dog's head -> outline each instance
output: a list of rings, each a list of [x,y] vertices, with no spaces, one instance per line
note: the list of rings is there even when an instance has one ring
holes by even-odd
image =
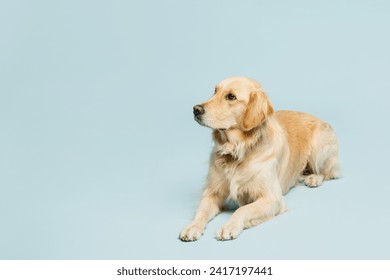
[[[252,79],[241,77],[233,77],[224,80],[217,84],[214,95],[207,101],[201,104],[194,106],[193,111],[195,120],[200,124],[218,130],[227,130],[233,128],[248,131],[260,126],[265,121],[268,116],[272,115],[274,111],[271,102],[263,91],[259,83]]]

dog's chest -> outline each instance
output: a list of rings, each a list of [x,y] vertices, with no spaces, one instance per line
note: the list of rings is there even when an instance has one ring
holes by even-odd
[[[229,164],[225,166],[223,170],[225,178],[226,178],[226,182],[228,182],[229,190],[229,197],[232,199],[237,201],[237,198],[239,194],[240,190],[240,186],[242,186],[243,180],[243,174],[241,166],[237,163],[232,163],[234,164]]]

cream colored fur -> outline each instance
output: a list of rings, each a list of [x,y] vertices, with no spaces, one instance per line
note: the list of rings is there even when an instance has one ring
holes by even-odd
[[[226,199],[231,198],[239,204],[239,208],[235,211],[230,219],[217,233],[217,240],[228,240],[237,238],[243,229],[257,225],[286,211],[283,195],[291,188],[301,181],[310,187],[320,186],[323,181],[339,177],[338,146],[336,137],[330,125],[311,115],[304,113],[289,111],[282,111],[274,112],[273,106],[259,84],[254,80],[241,77],[232,77],[224,80],[217,85],[214,96],[202,105],[205,112],[196,119],[201,124],[213,129],[213,137],[215,144],[211,155],[207,183],[194,219],[180,234],[180,239],[184,241],[195,241],[202,235],[208,222],[220,212]],[[228,94],[234,95],[235,99],[230,101]]]

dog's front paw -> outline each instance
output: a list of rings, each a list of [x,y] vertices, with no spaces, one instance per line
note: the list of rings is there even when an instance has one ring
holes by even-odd
[[[216,236],[217,240],[223,241],[224,240],[232,240],[237,238],[242,231],[244,227],[236,223],[227,223],[220,229],[218,231]]]
[[[203,228],[195,224],[190,224],[182,231],[179,237],[182,241],[195,241],[199,239],[203,233]]]

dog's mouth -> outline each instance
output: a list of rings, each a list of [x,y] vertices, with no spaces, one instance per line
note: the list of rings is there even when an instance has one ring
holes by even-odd
[[[194,120],[199,124],[202,126],[216,130],[220,131],[224,131],[228,129],[225,128],[215,128],[208,125],[204,123],[204,122],[201,117],[195,116],[194,115]]]
[[[194,120],[199,124],[203,126],[206,126],[207,128],[207,125],[205,125],[201,117],[197,116],[194,116]]]

